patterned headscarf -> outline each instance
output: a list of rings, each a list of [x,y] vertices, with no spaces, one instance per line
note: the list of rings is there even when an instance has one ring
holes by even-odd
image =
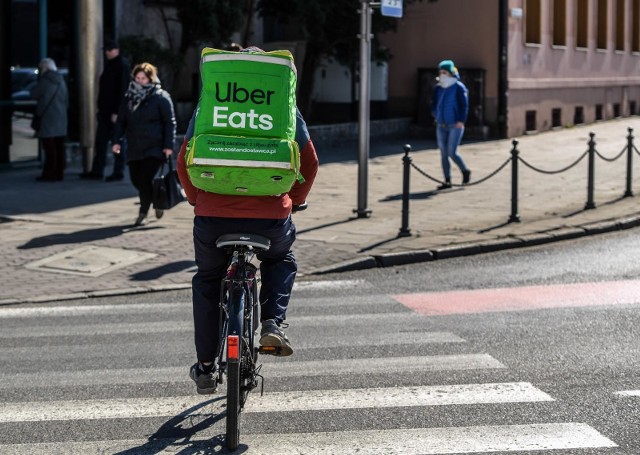
[[[138,108],[143,101],[151,96],[156,93],[156,91],[160,89],[160,83],[151,83],[143,85],[131,80],[127,92],[125,93],[125,97],[127,100],[129,109],[133,112]]]

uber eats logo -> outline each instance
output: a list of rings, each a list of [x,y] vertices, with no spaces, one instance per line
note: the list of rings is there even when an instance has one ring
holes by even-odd
[[[251,109],[243,109],[247,103],[256,107],[270,107],[276,91],[257,89],[251,89],[240,86],[237,82],[231,82],[223,83],[215,82],[215,98],[216,104],[234,103],[236,106],[241,105],[239,111],[230,111],[229,106],[219,105],[213,106],[213,127],[224,127],[258,129],[268,131],[273,129],[273,117],[269,114]]]

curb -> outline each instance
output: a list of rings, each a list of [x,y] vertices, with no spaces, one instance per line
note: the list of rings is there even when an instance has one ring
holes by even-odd
[[[612,220],[595,222],[575,227],[566,227],[535,233],[473,243],[453,245],[431,249],[377,255],[348,261],[313,271],[309,274],[316,275],[366,269],[377,267],[388,267],[462,257],[511,249],[535,246],[610,232],[630,229],[640,226],[640,215],[632,215]]]
[[[8,299],[0,300],[0,306],[5,306],[29,303],[40,303],[56,301],[74,300],[104,297],[109,297],[157,292],[171,291],[176,290],[191,289],[191,283],[186,283],[182,284],[160,285],[157,286],[141,287],[124,288],[105,290],[91,291],[66,294],[51,295],[25,298]]]

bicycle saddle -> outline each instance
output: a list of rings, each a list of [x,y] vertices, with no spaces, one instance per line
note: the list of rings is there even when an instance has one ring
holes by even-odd
[[[216,242],[216,246],[220,248],[221,247],[237,245],[243,245],[250,246],[264,250],[268,250],[270,247],[270,240],[266,237],[256,234],[239,233],[235,234],[226,234],[219,237]]]

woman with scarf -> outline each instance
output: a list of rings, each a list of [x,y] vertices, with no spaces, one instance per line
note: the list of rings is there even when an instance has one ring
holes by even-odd
[[[445,60],[439,63],[439,73],[438,84],[435,89],[432,100],[431,110],[436,122],[436,133],[437,141],[441,154],[441,162],[445,181],[438,188],[439,190],[451,188],[451,173],[450,158],[458,166],[462,174],[462,184],[469,184],[471,172],[457,151],[463,135],[468,112],[468,91],[466,87],[460,80],[458,71],[452,60]]]
[[[153,195],[152,181],[165,161],[171,157],[174,145],[176,125],[173,105],[170,95],[161,88],[157,73],[157,67],[147,62],[135,65],[132,72],[132,78],[119,110],[112,143],[112,152],[119,155],[123,136],[128,141],[127,162],[132,183],[138,192],[140,203],[139,214],[133,226],[141,226],[147,223],[147,215],[152,203]],[[164,211],[156,209],[154,214],[158,219],[162,217]]]

